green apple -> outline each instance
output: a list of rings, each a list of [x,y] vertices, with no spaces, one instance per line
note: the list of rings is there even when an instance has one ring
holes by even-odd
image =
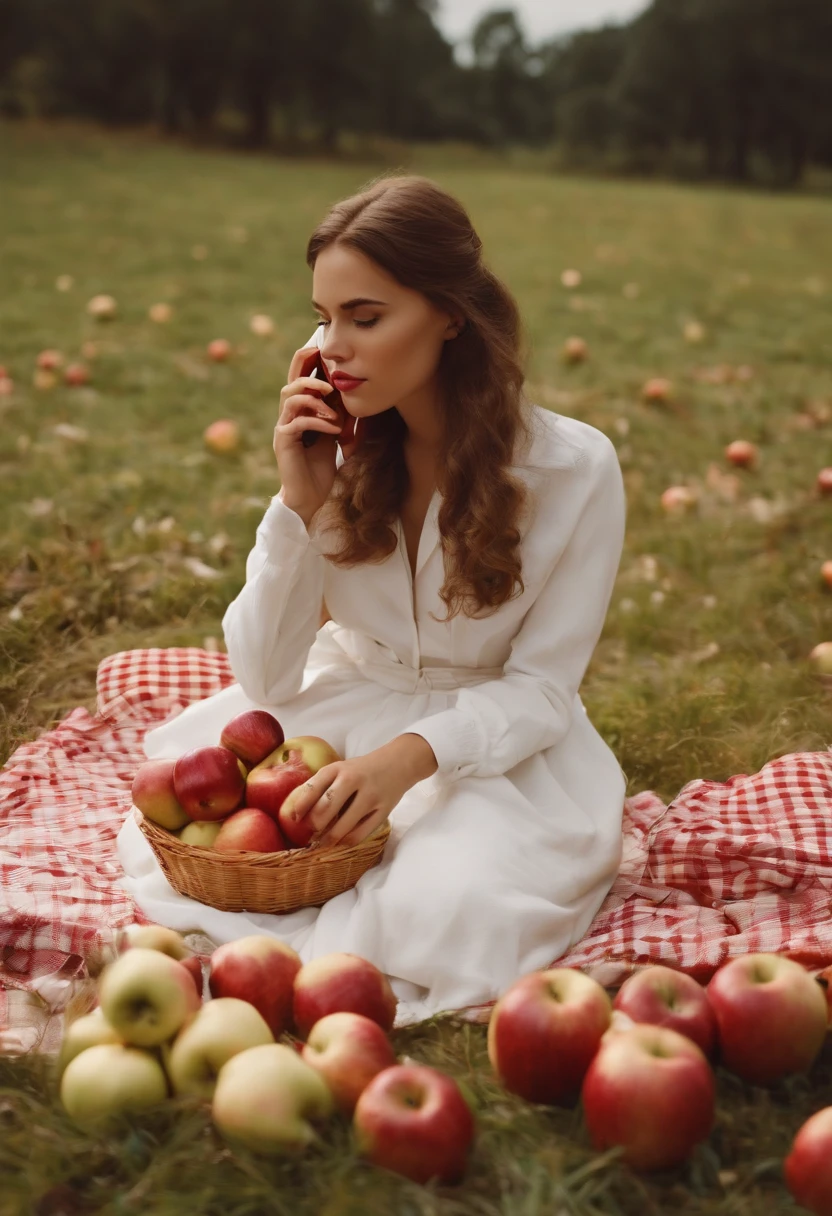
[[[184,843],[203,848],[212,848],[218,834],[221,829],[223,821],[190,821],[178,834],[179,839]]]
[[[262,1015],[248,1002],[235,998],[217,998],[206,1002],[189,1024],[185,1026],[171,1043],[162,1045],[162,1060],[176,1095],[194,1095],[210,1099],[213,1094],[219,1069],[232,1057],[249,1048],[275,1042],[274,1038]]]
[[[120,931],[118,943],[120,953],[131,947],[136,947],[157,950],[177,960],[181,961],[189,957],[192,952],[178,932],[162,925],[133,923],[125,927]]]
[[[273,1152],[294,1152],[319,1140],[312,1121],[330,1116],[335,1109],[334,1098],[325,1080],[290,1047],[275,1043],[250,1048],[232,1057],[220,1070],[213,1097],[212,1114],[215,1125],[228,1140],[255,1149]]]
[[[101,1009],[98,1007],[87,1014],[76,1018],[64,1028],[58,1060],[58,1074],[62,1074],[69,1062],[82,1052],[94,1046],[102,1044],[122,1044],[122,1039],[106,1019]]]
[[[123,1113],[143,1110],[161,1103],[168,1097],[167,1081],[161,1063],[151,1052],[123,1044],[103,1043],[85,1049],[68,1063],[61,1078],[60,1091],[61,1102],[69,1115],[80,1127],[91,1128],[106,1122]]]
[[[132,947],[103,970],[98,997],[103,1014],[124,1042],[143,1047],[156,1046],[171,1038],[201,1007],[201,999],[192,976],[182,963],[159,951],[138,947]]]

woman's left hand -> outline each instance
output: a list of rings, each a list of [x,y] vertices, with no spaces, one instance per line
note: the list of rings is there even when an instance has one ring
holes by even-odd
[[[366,755],[325,765],[303,786],[304,796],[297,795],[296,816],[300,819],[308,818],[318,834],[312,840],[321,846],[358,844],[383,823],[413,783],[401,767],[391,764],[391,755],[382,748]]]

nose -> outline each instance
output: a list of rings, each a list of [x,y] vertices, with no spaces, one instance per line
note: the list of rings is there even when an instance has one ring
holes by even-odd
[[[331,364],[342,365],[350,359],[352,352],[351,346],[347,340],[343,328],[337,328],[334,322],[328,327],[322,344],[320,348],[322,357],[326,363]]]

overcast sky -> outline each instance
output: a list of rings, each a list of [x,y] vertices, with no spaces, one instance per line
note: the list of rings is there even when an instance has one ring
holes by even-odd
[[[602,25],[605,21],[623,23],[647,7],[648,0],[439,0],[439,10],[435,17],[436,23],[448,40],[455,43],[467,39],[480,16],[489,11],[513,8],[518,15],[529,43],[533,45],[560,33]]]

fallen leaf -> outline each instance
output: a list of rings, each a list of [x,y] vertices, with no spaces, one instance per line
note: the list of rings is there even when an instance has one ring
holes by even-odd
[[[210,567],[204,563],[198,558],[190,556],[182,558],[182,564],[196,577],[208,581],[218,579],[224,577],[222,572]]]

